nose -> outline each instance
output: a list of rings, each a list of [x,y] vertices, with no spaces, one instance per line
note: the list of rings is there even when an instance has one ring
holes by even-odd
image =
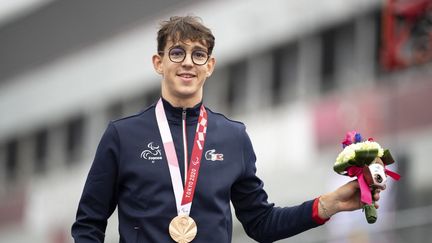
[[[183,66],[192,66],[194,64],[192,58],[192,54],[186,54],[185,58],[182,63]]]

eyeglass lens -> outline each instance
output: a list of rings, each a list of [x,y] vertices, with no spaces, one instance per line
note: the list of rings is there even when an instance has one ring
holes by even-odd
[[[169,57],[171,61],[178,63],[183,62],[186,57],[186,51],[182,48],[179,47],[175,47],[169,50]],[[193,50],[191,56],[192,54],[192,60],[194,64],[198,65],[202,65],[206,63],[208,59],[208,55],[205,51],[201,50]]]

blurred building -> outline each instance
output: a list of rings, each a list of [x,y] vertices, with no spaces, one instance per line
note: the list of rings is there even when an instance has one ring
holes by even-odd
[[[291,0],[185,1],[116,1],[110,0],[76,1],[28,0],[27,4],[0,15],[0,39],[0,242],[34,242],[61,243],[72,242],[70,231],[84,183],[98,142],[109,121],[138,112],[154,102],[159,95],[160,79],[153,70],[150,57],[156,52],[156,32],[160,21],[172,15],[194,14],[200,16],[216,35],[216,70],[205,86],[205,103],[212,108],[246,124],[258,158],[258,174],[263,178],[270,200],[278,205],[294,205],[331,190],[345,181],[332,171],[333,162],[341,149],[339,144],[346,131],[356,129],[366,137],[372,136],[384,146],[390,148],[397,161],[393,168],[404,176],[400,182],[391,184],[389,190],[382,193],[384,204],[376,225],[365,225],[361,212],[333,218],[327,225],[281,242],[427,242],[432,228],[432,178],[429,167],[432,144],[432,83],[431,42],[424,33],[432,33],[430,1],[400,1],[391,8],[386,4],[391,1],[369,0],[358,1],[350,0],[295,1]],[[106,242],[118,242],[115,212],[108,225]],[[253,242],[245,236],[240,224],[235,222],[233,242]]]

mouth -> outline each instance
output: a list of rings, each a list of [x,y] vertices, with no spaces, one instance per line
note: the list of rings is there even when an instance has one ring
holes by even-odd
[[[180,73],[176,75],[183,78],[192,78],[196,77],[196,75],[191,73]]]
[[[176,75],[181,78],[183,81],[190,82],[194,77],[195,79],[196,75],[192,73],[180,73]]]

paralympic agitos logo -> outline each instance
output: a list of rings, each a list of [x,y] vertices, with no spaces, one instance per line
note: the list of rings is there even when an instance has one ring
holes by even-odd
[[[156,160],[162,160],[161,149],[160,151],[160,146],[157,145],[157,146],[152,143],[154,142],[151,142],[146,146],[150,149],[143,150],[141,153],[140,157],[146,160],[150,160],[153,164]]]

